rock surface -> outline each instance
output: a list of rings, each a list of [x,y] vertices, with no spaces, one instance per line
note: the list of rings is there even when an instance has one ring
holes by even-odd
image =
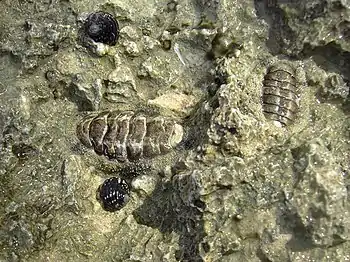
[[[350,64],[349,19],[350,5],[345,1],[326,0],[298,1],[162,1],[32,1],[0,1],[0,91],[0,261],[288,261],[349,261],[350,237],[350,123],[349,72]],[[139,162],[116,163],[88,151],[76,137],[76,124],[87,113],[104,110],[135,110],[177,118],[185,130],[184,139],[170,154]],[[277,126],[264,116],[262,109],[262,81],[269,65],[287,62],[296,69],[296,89],[298,109],[294,123],[286,127]],[[97,45],[91,49],[80,42],[81,28],[88,14],[99,10],[110,13],[117,19],[120,27],[120,37],[115,46]],[[113,176],[125,178],[131,186],[130,198],[126,206],[116,212],[105,212],[96,198],[96,191],[104,180]]]

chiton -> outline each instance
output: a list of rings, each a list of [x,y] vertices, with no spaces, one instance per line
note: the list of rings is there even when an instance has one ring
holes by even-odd
[[[167,118],[160,116],[151,117],[131,111],[107,111],[99,113],[93,113],[88,115],[79,122],[77,126],[77,136],[82,143],[89,148],[93,148],[96,153],[121,162],[138,160],[142,158],[149,158],[154,156],[168,153],[182,141],[183,135],[183,127],[173,119]]]
[[[263,85],[262,107],[266,118],[278,122],[284,126],[291,124],[295,119],[296,114],[298,107],[297,101],[296,86],[295,69],[291,66],[285,63],[280,63],[271,66],[268,70],[264,78]]]
[[[102,11],[98,11],[100,12],[91,13],[86,20],[84,24],[85,34],[90,38],[96,42],[98,42],[113,46],[116,44],[119,37],[119,27],[118,23],[112,15]]]
[[[119,210],[126,205],[130,198],[130,187],[128,183],[123,178],[112,177],[105,180],[99,187],[97,191],[97,199],[101,204],[104,210],[112,212]]]

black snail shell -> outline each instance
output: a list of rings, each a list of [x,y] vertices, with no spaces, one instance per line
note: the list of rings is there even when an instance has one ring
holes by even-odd
[[[274,65],[269,68],[267,73],[264,78],[263,85],[263,95],[262,99],[263,103],[262,107],[265,115],[268,119],[279,122],[284,126],[291,124],[295,120],[295,116],[298,109],[296,89],[295,69],[289,65],[284,63],[280,63]]]
[[[90,38],[96,42],[103,43],[109,45],[115,45],[119,37],[119,27],[118,23],[111,14],[105,12],[99,11],[100,12],[93,13],[89,15],[84,24],[85,34]]]
[[[128,183],[124,179],[115,177],[112,177],[105,180],[99,187],[97,193],[97,198],[101,204],[104,210],[111,212],[117,211],[124,207],[127,203],[130,197],[130,187]]]
[[[138,160],[142,158],[148,158],[168,153],[183,140],[183,127],[175,122],[175,120],[159,116],[152,117],[130,111],[106,111],[99,113],[93,113],[88,115],[79,122],[76,130],[78,139],[86,146],[94,149],[96,153],[121,162]]]

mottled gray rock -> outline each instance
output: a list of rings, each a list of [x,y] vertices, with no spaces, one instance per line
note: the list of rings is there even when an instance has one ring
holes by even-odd
[[[293,213],[294,211],[307,231],[313,244],[317,246],[333,246],[350,239],[350,220],[348,206],[347,190],[344,184],[343,173],[333,157],[321,140],[314,140],[295,149],[293,154],[295,158],[294,168],[298,176],[298,181],[292,193],[288,198],[289,207]]]
[[[63,161],[61,173],[62,177],[62,185],[63,191],[62,198],[66,203],[67,206],[70,211],[77,213],[79,210],[79,205],[75,196],[78,187],[80,187],[76,184],[79,183],[82,175],[80,171],[81,170],[82,170],[81,164],[79,158],[75,157],[74,155]]]
[[[183,70],[183,65],[177,56],[173,54],[165,59],[161,56],[162,51],[159,50],[160,54],[154,54],[143,61],[140,65],[137,75],[142,78],[147,78],[151,81],[155,83],[158,88],[166,88],[177,81],[181,74]]]
[[[269,1],[269,10],[276,19],[269,32],[269,19],[262,20],[257,7],[266,1],[154,1],[141,0],[135,1],[23,1],[0,1],[0,32],[0,138],[1,142],[0,171],[0,209],[2,225],[0,231],[0,259],[4,261],[146,261],[307,261],[344,261],[348,259],[349,241],[343,242],[346,237],[345,215],[349,207],[340,204],[347,183],[329,184],[329,179],[336,177],[335,170],[339,167],[349,173],[349,124],[345,111],[333,99],[344,100],[346,88],[340,80],[334,86],[324,85],[328,77],[338,74],[347,83],[347,60],[345,32],[327,36],[324,32],[347,16],[347,8],[337,12],[336,1],[324,1],[327,19],[321,20],[323,27],[319,35],[313,35],[320,17],[313,17],[309,28],[303,24],[303,8],[313,15],[321,1]],[[124,208],[114,213],[105,212],[96,199],[96,191],[101,182],[111,176],[120,176],[124,166],[86,151],[78,145],[75,128],[83,110],[116,110],[137,109],[146,102],[151,107],[142,110],[168,111],[183,122],[187,137],[171,156],[150,160],[151,169],[133,178],[130,201]],[[262,115],[261,100],[262,81],[268,65],[285,60],[307,72],[307,85],[301,87],[301,109],[295,124],[284,128],[278,128]],[[94,53],[81,46],[78,37],[82,15],[98,10],[112,12],[121,24],[121,38],[115,47],[96,45]],[[292,165],[303,158],[290,148],[300,148],[314,137],[319,137],[326,143],[329,152],[322,157],[334,160],[310,168],[310,175]],[[307,209],[325,212],[314,214],[315,226],[303,217]],[[298,55],[304,61],[290,61],[290,57],[273,56],[270,52]],[[120,103],[111,102],[101,96],[109,91]],[[325,87],[324,101],[318,102],[317,91]],[[31,146],[38,150],[39,154],[31,154]],[[303,195],[308,187],[312,195]],[[300,39],[292,33],[301,31]],[[324,36],[327,42],[318,41]],[[315,199],[321,195],[327,199]],[[335,242],[338,246],[327,247]]]
[[[271,1],[267,2],[261,1],[256,1],[256,7],[261,16],[267,18],[266,20],[270,23],[270,37],[268,44],[274,54],[280,52],[296,55],[300,53],[304,48],[308,46],[312,48],[329,44],[334,43],[339,46],[342,50],[350,52],[349,37],[349,32],[350,5],[348,1],[328,0],[318,0],[306,1],[300,0],[298,1]]]
[[[239,83],[233,82],[227,85],[222,85],[216,94],[216,98],[219,106],[215,110],[210,121],[210,126],[207,132],[211,143],[218,145],[229,152],[236,155],[250,155],[255,154],[258,149],[266,145],[266,125],[263,124],[263,116],[258,114],[260,113],[257,108],[259,104],[252,102],[252,100],[259,101],[259,95],[248,86],[244,92]]]
[[[120,44],[124,47],[126,55],[133,57],[137,56],[141,54],[140,48],[138,43],[140,42],[140,34],[134,27],[130,26],[124,26],[120,31],[120,35],[121,39],[120,40]]]
[[[291,234],[278,234],[278,236],[271,239],[273,240],[263,241],[260,248],[261,253],[260,257],[272,262],[285,261],[290,261],[290,258],[287,247],[286,247],[292,236]]]
[[[71,99],[76,102],[77,106],[82,111],[95,111],[99,109],[100,104],[102,96],[102,79],[97,79],[92,83],[87,82],[82,75],[78,74],[72,77],[72,81],[68,89],[68,93]]]
[[[323,88],[322,86],[319,92],[320,99],[323,101],[330,102],[332,102],[333,101],[343,103],[346,101],[349,96],[349,87],[348,85],[341,76],[337,74],[333,74],[328,77],[325,82]]]
[[[142,195],[148,196],[151,195],[155,188],[157,183],[157,179],[153,176],[145,175],[143,175],[136,178],[132,181],[132,185],[133,191],[134,191]]]
[[[190,157],[182,163],[182,167],[193,169],[201,162],[205,163],[206,168],[202,166],[198,169],[191,172],[181,172],[173,177],[172,182],[177,196],[172,203],[174,207],[179,205],[179,200],[186,206],[203,213],[203,220],[205,236],[200,243],[200,253],[203,258],[216,261],[234,261],[249,257],[248,261],[254,260],[255,254],[258,250],[258,246],[250,246],[252,242],[265,241],[264,251],[275,249],[282,254],[286,255],[287,250],[277,244],[280,233],[276,233],[275,240],[266,241],[265,233],[266,229],[273,230],[277,227],[275,214],[276,210],[270,206],[282,196],[282,189],[291,188],[291,184],[284,184],[291,176],[291,171],[286,168],[291,162],[285,160],[286,156],[282,154],[279,160],[272,163],[270,159],[275,158],[274,154],[266,158],[262,157],[245,161],[241,158],[233,157],[228,160],[223,160],[209,148],[202,152],[202,157],[195,161]],[[274,248],[273,241],[277,241]],[[180,165],[177,170],[181,170]]]
[[[104,93],[104,97],[111,102],[125,102],[125,98],[129,98],[136,95],[136,86],[135,82],[134,77],[131,71],[127,66],[123,65],[119,65],[116,69],[109,73],[108,78],[107,77],[108,82],[106,85],[106,89]]]
[[[57,52],[60,48],[65,48],[73,42],[72,37],[74,34],[74,28],[71,24],[74,20],[73,16],[70,15],[66,8],[58,3],[54,3],[52,7],[57,8],[57,12],[47,11],[51,8],[46,4],[42,3],[45,7],[40,11],[40,8],[28,2],[21,5],[21,8],[15,8],[10,11],[3,14],[2,21],[27,13],[28,15],[15,24],[6,22],[2,23],[2,36],[0,42],[0,50],[3,52],[7,52],[11,53],[20,60],[22,64],[21,67],[28,72],[33,72],[33,70],[40,66],[42,59],[52,55]],[[30,16],[35,12],[39,12],[43,12],[39,19]],[[64,22],[60,16],[65,13],[66,15]]]
[[[34,246],[34,238],[29,225],[22,220],[19,221],[12,221],[7,225],[4,226],[8,227],[8,232],[9,233],[5,238],[8,243],[8,244],[14,251],[19,249],[20,251],[24,253],[29,250]]]
[[[294,262],[315,261],[346,261],[350,259],[350,255],[348,251],[350,247],[350,245],[349,241],[342,243],[333,247],[327,248],[321,248],[323,247],[317,248],[309,249],[299,252],[301,251],[291,251],[289,252],[290,256],[290,261]]]

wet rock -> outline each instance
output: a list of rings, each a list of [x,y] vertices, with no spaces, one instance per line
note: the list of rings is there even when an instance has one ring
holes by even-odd
[[[293,153],[295,160],[294,167],[299,179],[295,186],[294,190],[288,200],[290,210],[295,213],[300,220],[313,244],[316,246],[332,246],[341,243],[350,239],[350,220],[348,211],[348,206],[347,191],[344,183],[343,174],[332,155],[322,141],[318,140],[314,140],[295,149]]]
[[[176,55],[174,54],[165,58],[161,55],[154,54],[141,63],[138,72],[138,76],[141,78],[148,78],[152,82],[156,84],[158,88],[165,88],[169,86],[175,82],[179,78],[181,74],[183,65]]]
[[[96,190],[102,181],[101,177],[92,174],[93,169],[85,164],[79,156],[75,155],[70,155],[65,158],[62,163],[60,169],[60,183],[59,187],[61,192],[59,196],[62,207],[64,211],[69,213],[78,214],[83,211],[87,212],[91,212],[92,209],[102,210],[96,198]]]
[[[91,84],[85,80],[83,75],[76,74],[73,78],[71,83],[67,91],[69,95],[70,99],[72,99],[77,105],[80,111],[95,111],[99,109],[100,104],[102,96],[102,87],[103,87],[101,79],[97,79]]]
[[[31,47],[29,49],[33,51],[42,49],[45,45],[48,50],[57,51],[59,48],[59,44],[67,38],[72,29],[69,25],[56,24],[56,23],[39,24],[31,23],[27,21],[26,25],[28,29],[27,43],[31,43]]]
[[[136,92],[136,86],[135,82],[134,77],[130,69],[126,66],[120,65],[108,75],[106,86],[106,89],[104,94],[104,98],[111,102],[123,102],[127,99],[135,96]]]
[[[9,52],[16,56],[21,61],[23,69],[31,74],[40,65],[40,61],[44,58],[52,55],[62,48],[64,48],[71,43],[71,36],[73,33],[73,27],[68,24],[58,23],[54,21],[58,18],[51,14],[49,19],[44,15],[40,20],[40,21],[34,18],[23,18],[23,23],[19,23],[15,26],[17,30],[11,31],[13,28],[6,26],[2,31],[6,33],[6,37],[3,37],[0,46],[1,46],[1,50]],[[6,15],[15,15],[10,12]]]
[[[236,40],[230,33],[231,32],[218,32],[211,43],[212,45],[211,49],[209,53],[213,58],[218,58],[226,56],[233,56],[238,57],[240,52],[240,48],[241,50],[243,46],[243,44]]]
[[[286,246],[292,237],[292,235],[290,234],[281,234],[276,237],[271,239],[273,241],[269,241],[263,242],[261,246],[259,251],[261,252],[259,257],[268,261],[274,262],[283,261],[289,261],[289,255]]]
[[[288,3],[284,1],[266,2],[256,1],[256,8],[262,17],[269,17],[268,21],[271,23],[270,32],[270,37],[268,44],[273,53],[277,53],[281,51],[285,53],[295,55],[300,53],[307,46],[313,48],[319,46],[324,46],[332,42],[339,46],[342,50],[350,52],[349,36],[350,28],[349,23],[350,11],[350,7],[349,3],[345,1],[324,0],[303,1],[301,0]]]
[[[154,49],[156,47],[160,45],[159,41],[157,41],[157,40],[146,35],[145,36],[144,35],[142,39],[143,45],[143,47],[145,51],[150,51]]]
[[[140,53],[139,47],[138,47],[137,43],[130,41],[126,41],[124,42],[125,52],[130,56],[138,56]]]
[[[152,100],[149,100],[148,103],[152,105],[155,105],[178,112],[185,113],[189,111],[189,109],[195,105],[195,101],[197,100],[194,96],[188,95],[181,93],[169,91],[169,92],[159,96]]]
[[[216,20],[218,16],[218,14],[220,2],[219,0],[208,0],[210,1],[202,0],[197,0],[193,2],[195,2],[195,6],[198,11],[200,12],[203,17],[205,17],[208,23],[214,23]]]
[[[69,210],[73,212],[78,212],[80,208],[76,196],[77,189],[79,185],[78,184],[80,179],[82,167],[79,158],[75,157],[76,156],[71,156],[63,161],[61,169],[61,170],[63,193],[62,200],[63,198]]]
[[[91,50],[92,50],[95,55],[96,53],[96,55],[101,57],[108,54],[110,50],[110,47],[108,45],[101,43],[95,43],[91,46]]]
[[[203,212],[204,207],[201,206],[197,207],[196,205],[196,200],[199,200],[199,196],[200,196],[199,192],[201,188],[201,186],[196,175],[197,171],[195,171],[191,174],[178,175],[173,178],[172,182],[174,186],[178,192],[179,197],[185,205],[193,207],[196,207],[202,210]]]
[[[157,183],[157,179],[153,176],[145,175],[143,175],[138,177],[132,181],[132,189],[142,195],[149,196],[151,195],[155,188]]]
[[[301,111],[308,124],[301,121],[283,130],[274,129],[261,113],[261,84],[268,64],[280,58],[271,56],[264,43],[268,36],[268,24],[257,18],[253,3],[267,1],[173,1],[165,2],[141,0],[100,3],[93,8],[115,13],[122,26],[120,41],[115,47],[96,42],[94,56],[76,43],[76,14],[92,8],[83,1],[23,1],[14,8],[10,1],[0,1],[1,18],[0,59],[0,71],[4,80],[15,76],[21,84],[17,86],[10,81],[2,82],[6,89],[0,89],[0,107],[5,129],[0,135],[2,139],[0,164],[6,168],[0,168],[2,188],[0,208],[4,207],[7,225],[13,225],[12,220],[30,235],[23,232],[24,248],[8,246],[9,226],[0,231],[0,238],[6,241],[0,244],[0,260],[49,261],[111,260],[126,261],[287,261],[286,248],[294,261],[321,260],[343,261],[347,259],[349,247],[345,241],[333,249],[293,250],[288,240],[289,232],[269,233],[280,224],[275,206],[285,202],[284,193],[293,192],[297,176],[292,169],[293,160],[289,148],[319,133],[331,142],[332,151],[337,151],[336,161],[347,170],[347,137],[342,137],[347,118],[314,99],[315,88],[307,88],[311,95],[301,101],[314,109],[311,116],[304,106]],[[105,178],[115,175],[120,166],[81,149],[72,157],[72,149],[76,149],[75,128],[80,110],[125,110],[125,107],[138,108],[141,99],[162,107],[183,120],[186,136],[184,144],[174,155],[184,160],[184,164],[172,173],[169,167],[173,164],[172,157],[150,161],[155,171],[130,176],[133,186],[129,203],[115,215],[104,212],[95,197],[96,190]],[[24,162],[13,155],[12,146],[22,142],[35,141],[42,153]],[[222,62],[223,70],[216,75],[216,85],[207,97],[207,86],[214,82],[213,66]],[[108,89],[115,99],[125,104],[113,104],[100,98]],[[50,23],[54,26],[47,40],[40,30]],[[52,223],[53,231],[49,234],[51,223],[41,222],[41,216],[54,216]],[[21,93],[23,89],[32,90],[41,89],[43,99],[37,96],[34,91]],[[59,26],[69,25],[68,34],[60,34]],[[31,69],[35,84],[21,68]],[[268,1],[279,6],[294,4],[284,1]],[[221,27],[233,36],[216,35]],[[59,73],[47,74],[48,82],[43,81],[44,73],[51,69]],[[206,55],[212,47],[215,52],[215,61]],[[336,58],[335,68],[345,60]],[[193,115],[187,112],[193,104],[195,108]],[[55,92],[54,98],[64,98],[51,100],[50,92]],[[111,169],[101,168],[106,161]],[[241,46],[233,48],[231,40]],[[321,77],[317,89],[325,81]],[[19,139],[33,135],[35,139]],[[336,119],[342,121],[334,127]],[[14,16],[19,23],[12,23]],[[84,167],[82,160],[91,167]],[[29,121],[35,124],[31,129]]]
[[[14,155],[20,159],[27,159],[31,157],[33,157],[39,154],[39,150],[35,147],[24,143],[20,143],[12,145],[12,151]]]
[[[330,261],[345,261],[350,259],[350,255],[348,251],[350,247],[350,245],[349,241],[342,243],[336,246],[327,248],[322,247],[318,248],[314,248],[301,251],[290,251],[289,253],[289,257],[291,262],[317,261],[323,261],[321,260]]]
[[[334,74],[329,76],[326,80],[324,84],[320,89],[318,94],[322,102],[323,101],[331,102],[334,101],[338,101],[341,103],[345,102],[346,100],[349,96],[349,90],[350,90],[348,85],[341,76],[337,74]]]
[[[162,34],[160,38],[160,42],[162,46],[163,49],[166,50],[170,50],[172,46],[172,42],[171,39],[172,39],[171,35],[169,31],[165,30]]]
[[[5,113],[1,111],[0,112],[0,141],[2,141],[4,128],[5,128]],[[0,148],[2,147],[2,143],[0,143]]]
[[[120,32],[121,36],[121,45],[125,48],[125,52],[128,56],[135,57],[141,54],[141,51],[139,45],[139,41],[140,39],[139,34],[135,28],[131,26],[126,26],[122,28]]]
[[[12,221],[12,222],[9,226],[9,237],[8,242],[9,240],[9,246],[11,246],[14,250],[19,249],[22,251],[29,250],[34,246],[34,239],[33,234],[30,229],[30,225],[27,224],[23,221]]]
[[[234,83],[226,85],[222,85],[216,96],[218,106],[213,113],[210,122],[210,126],[207,133],[211,143],[218,145],[226,151],[238,156],[255,154],[257,150],[262,149],[266,144],[263,140],[267,139],[266,134],[266,127],[255,111],[257,104],[253,104],[252,99],[254,99],[254,93],[243,92],[238,83]]]
[[[173,176],[172,183],[175,190],[171,202],[175,208],[183,205],[196,211],[203,215],[203,228],[205,232],[205,236],[200,243],[200,252],[203,258],[207,260],[221,261],[222,260],[233,261],[241,259],[244,254],[248,254],[253,258],[256,251],[255,247],[248,251],[249,242],[253,239],[256,241],[261,238],[267,228],[273,228],[276,226],[274,213],[274,209],[257,209],[255,200],[257,196],[252,194],[248,188],[256,186],[251,182],[252,177],[248,177],[249,171],[245,169],[245,165],[242,159],[236,158],[229,163],[224,161],[220,164],[198,170],[181,172]],[[189,166],[195,165],[189,158],[185,164]],[[220,227],[219,233],[216,227]],[[208,248],[203,248],[204,244]]]
[[[275,215],[275,211],[274,207],[269,209],[261,209],[257,211],[248,210],[240,215],[240,220],[237,224],[240,237],[244,239],[251,237],[258,237],[262,238],[264,232],[268,229],[272,229],[276,227]],[[256,213],[260,214],[257,216],[253,215]]]
[[[120,32],[121,36],[125,39],[129,39],[130,40],[135,41],[139,40],[140,36],[139,37],[140,33],[138,29],[137,30],[134,26],[128,25],[122,28]]]

